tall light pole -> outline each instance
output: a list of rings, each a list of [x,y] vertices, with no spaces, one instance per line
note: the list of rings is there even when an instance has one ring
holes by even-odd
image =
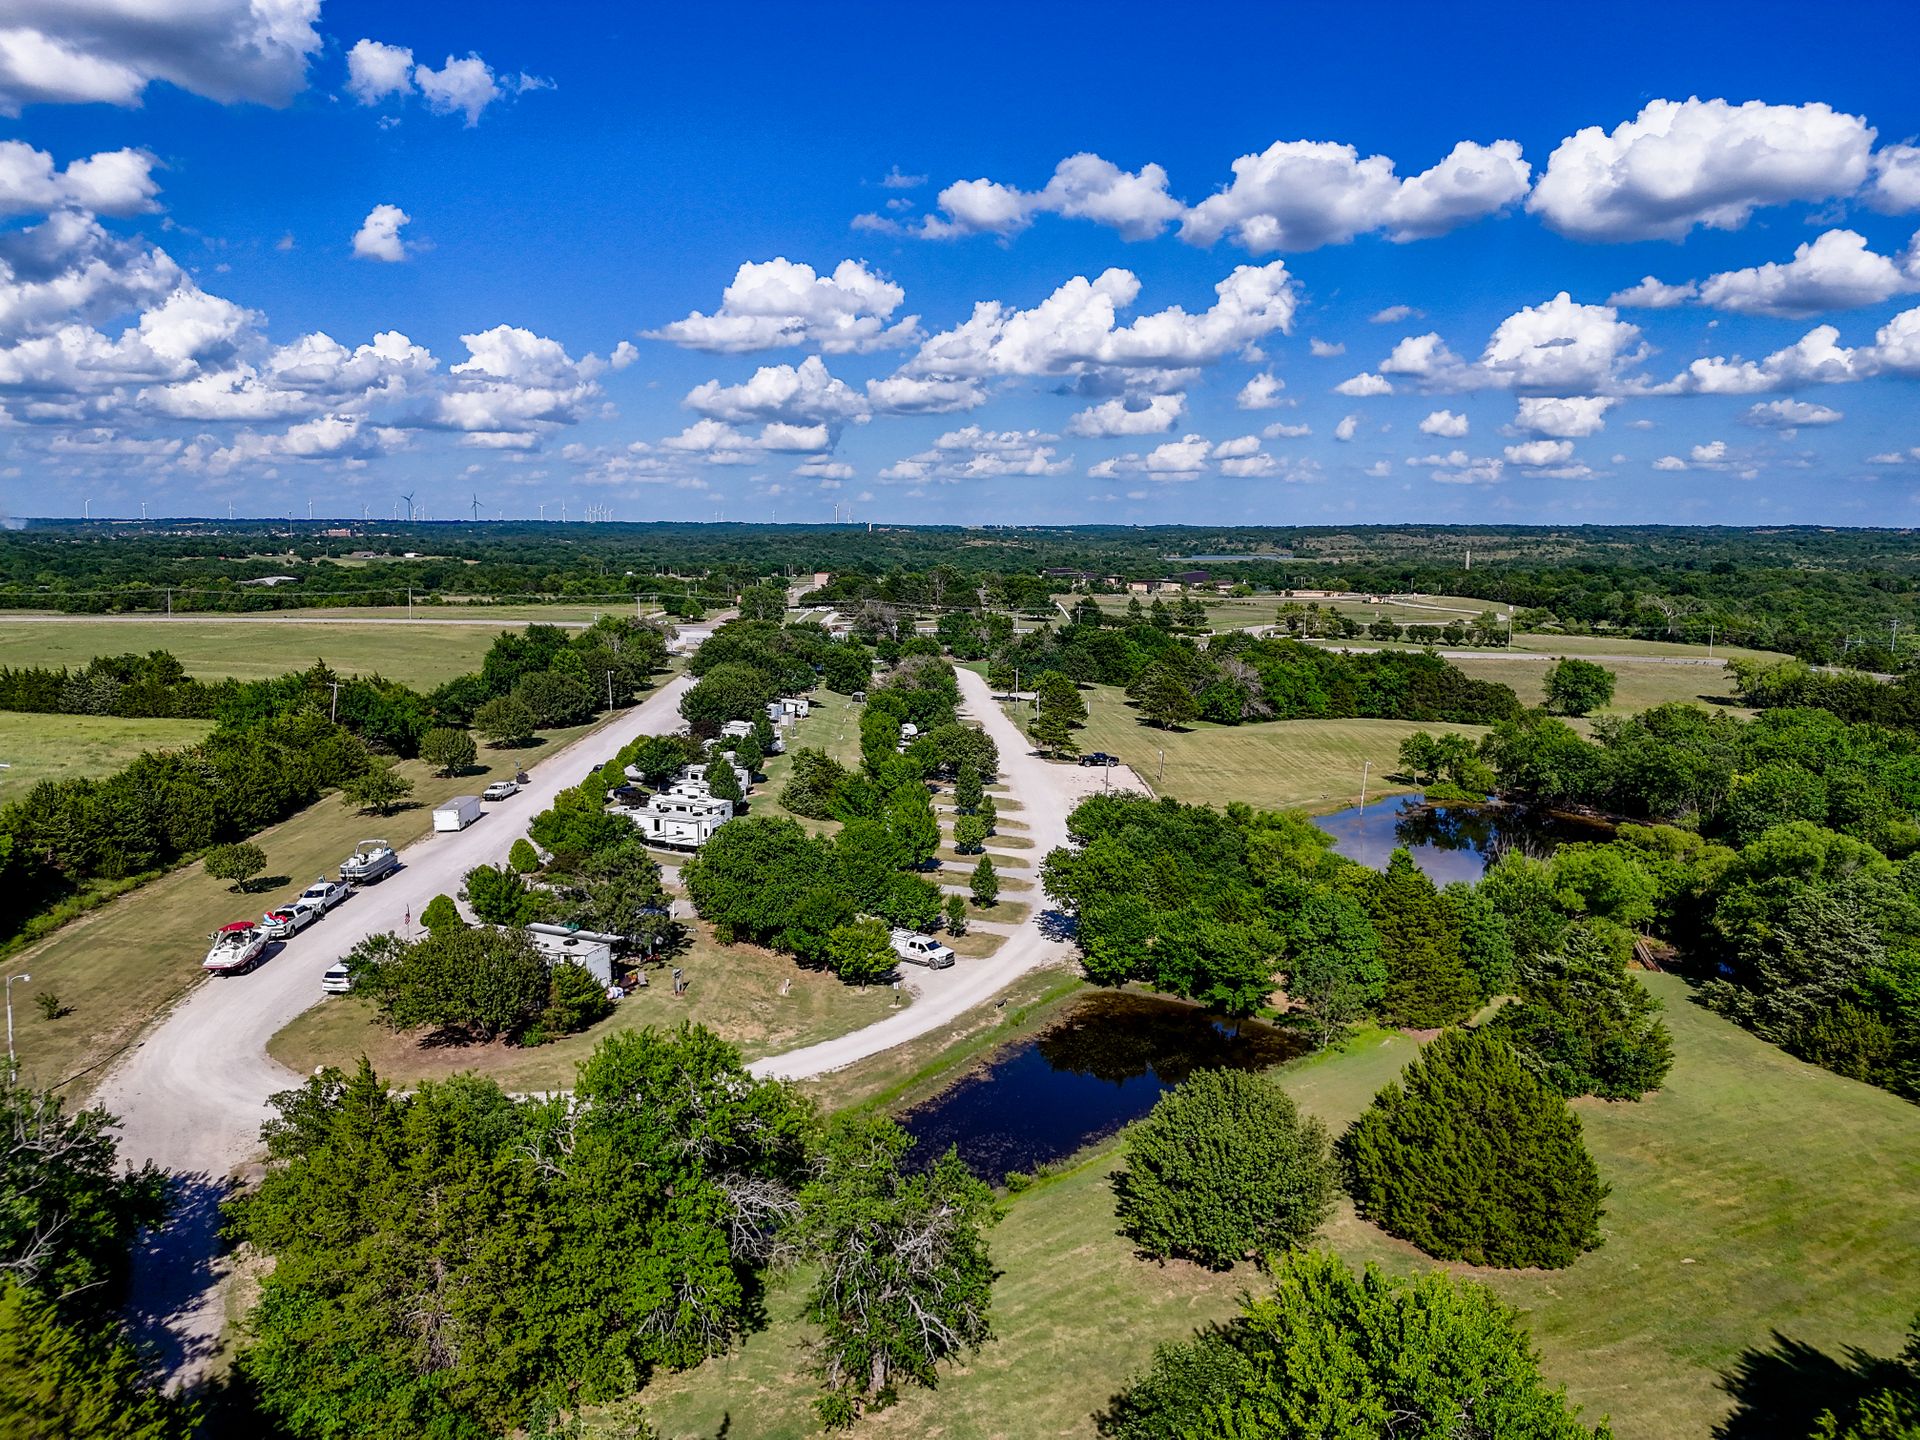
[[[16,980],[24,984],[30,982],[31,976],[25,973],[7,975],[5,985],[5,1003],[7,1023],[7,1044],[9,1065],[10,1069],[15,1061],[15,1054],[13,1012],[11,1000],[11,986]]]

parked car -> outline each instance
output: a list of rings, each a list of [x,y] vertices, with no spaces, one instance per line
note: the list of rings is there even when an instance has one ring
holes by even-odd
[[[353,982],[351,974],[345,962],[336,962],[324,972],[321,983],[323,991],[330,994],[347,994],[353,989]]]
[[[1097,767],[1106,766],[1120,763],[1119,757],[1103,751],[1096,751],[1085,754],[1080,757],[1079,764],[1084,767],[1092,766]]]
[[[951,967],[955,962],[955,951],[930,936],[905,929],[893,929],[890,938],[894,953],[904,961],[935,969]]]
[[[349,885],[321,877],[303,891],[297,899],[314,907],[323,915],[350,896],[351,890]]]
[[[259,923],[259,929],[270,939],[283,940],[289,938],[321,917],[322,910],[303,899],[297,899],[268,911]]]
[[[505,800],[518,793],[519,785],[513,780],[503,779],[491,783],[483,790],[480,797],[483,801],[494,802]]]

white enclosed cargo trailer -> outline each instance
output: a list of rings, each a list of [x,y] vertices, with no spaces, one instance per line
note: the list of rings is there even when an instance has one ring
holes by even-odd
[[[455,796],[436,807],[433,813],[434,830],[438,832],[461,831],[483,814],[481,802],[477,796]]]

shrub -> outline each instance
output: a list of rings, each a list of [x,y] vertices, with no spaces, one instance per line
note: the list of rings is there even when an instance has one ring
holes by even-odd
[[[515,841],[509,852],[508,863],[515,872],[523,875],[533,873],[539,869],[540,863],[538,852],[529,840],[523,837]]]
[[[1525,1066],[1565,1097],[1590,1094],[1609,1099],[1634,1100],[1661,1087],[1673,1061],[1671,1039],[1659,1015],[1661,1003],[1629,975],[1603,938],[1580,926],[1571,931],[1562,949],[1522,966],[1522,998],[1501,1008],[1489,1027],[1512,1044]]]
[[[1435,1271],[1412,1279],[1389,1277],[1370,1266],[1358,1274],[1330,1253],[1310,1252],[1289,1255],[1276,1270],[1272,1294],[1243,1300],[1240,1315],[1185,1342],[1160,1347],[1149,1370],[1120,1394],[1098,1425],[1111,1440],[1216,1440],[1225,1436],[1405,1437],[1409,1440],[1472,1436],[1493,1440],[1611,1440],[1608,1426],[1584,1427],[1562,1392],[1544,1383],[1521,1316],[1482,1286]]]
[[[235,892],[244,893],[250,880],[266,868],[266,858],[261,847],[250,843],[235,843],[215,846],[206,852],[204,863],[207,874],[214,878],[232,881],[230,889]]]
[[[1584,1145],[1580,1123],[1561,1096],[1531,1074],[1505,1040],[1491,1032],[1454,1030],[1441,1035],[1410,1065],[1401,1080],[1386,1086],[1338,1143],[1347,1186],[1361,1215],[1438,1258],[1502,1267],[1562,1268],[1600,1243],[1598,1223],[1606,1190]]]
[[[945,924],[948,932],[956,936],[963,936],[967,933],[968,927],[965,899],[958,895],[948,895],[944,903]]]
[[[510,868],[483,865],[466,872],[461,893],[478,920],[486,924],[504,926],[523,926],[541,918],[541,894],[531,889],[519,873]]]
[[[1124,1167],[1113,1177],[1121,1228],[1148,1256],[1186,1258],[1215,1269],[1226,1269],[1247,1255],[1282,1252],[1304,1244],[1332,1210],[1335,1176],[1327,1133],[1316,1119],[1301,1116],[1292,1099],[1270,1078],[1250,1072],[1199,1071],[1159,1099],[1150,1115],[1126,1133]]]
[[[382,1021],[397,1032],[426,1027],[456,1037],[485,1040],[519,1036],[547,1007],[550,991],[547,963],[522,932],[447,926],[431,931],[427,939],[411,944],[387,935],[374,935],[354,948],[347,960],[359,987],[374,1000]]]
[[[344,802],[350,807],[369,813],[388,814],[413,792],[414,785],[411,779],[398,773],[391,762],[375,761],[359,774],[344,781],[341,787]]]
[[[977,852],[983,847],[987,832],[984,819],[976,814],[960,814],[954,818],[953,833],[955,849],[963,853]]]

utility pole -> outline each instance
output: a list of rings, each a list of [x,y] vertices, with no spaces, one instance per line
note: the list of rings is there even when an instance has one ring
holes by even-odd
[[[6,977],[5,1004],[7,1019],[7,1044],[9,1065],[12,1066],[15,1060],[13,1011],[11,1000],[11,986],[16,980],[24,984],[30,982],[31,978],[30,974],[23,973]]]
[[[606,672],[607,688],[607,707],[610,713],[614,708],[612,677],[611,669]]]
[[[413,590],[410,585],[407,591],[408,619],[412,621],[413,615]]]
[[[330,708],[330,722],[337,722],[337,706],[339,682],[328,682],[332,693]]]
[[[170,586],[166,588],[166,613],[169,617],[173,614],[171,596],[172,590]]]
[[[1370,771],[1370,759],[1363,761],[1363,773],[1359,802],[1359,806],[1363,811],[1366,801],[1366,795],[1368,778]]]

